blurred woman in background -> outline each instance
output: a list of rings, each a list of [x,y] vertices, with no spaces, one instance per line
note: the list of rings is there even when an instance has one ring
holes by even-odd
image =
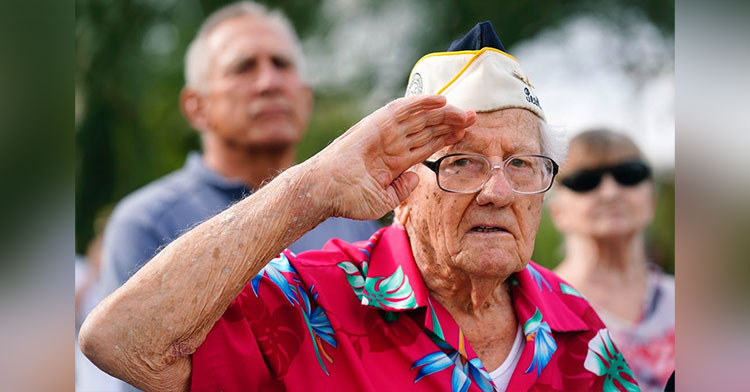
[[[626,136],[606,130],[593,130],[579,134],[571,140],[568,159],[562,168],[558,180],[560,184],[550,202],[550,209],[552,220],[564,236],[566,255],[554,272],[574,286],[588,299],[609,329],[644,391],[662,390],[674,368],[674,278],[664,273],[649,260],[646,249],[645,232],[653,217],[656,202],[655,191],[650,169],[636,145]]]

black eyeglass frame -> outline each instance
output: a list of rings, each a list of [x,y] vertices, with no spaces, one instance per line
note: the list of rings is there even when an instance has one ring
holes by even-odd
[[[488,157],[481,154],[471,153],[453,153],[441,157],[434,161],[425,160],[421,163],[435,173],[436,177],[436,181],[440,189],[446,192],[464,194],[469,194],[478,192],[485,185],[491,174],[494,168],[500,167],[505,175],[505,168],[512,159],[522,157],[535,157],[548,159],[552,164],[552,177],[547,187],[543,190],[532,192],[522,192],[511,188],[513,192],[520,194],[537,194],[547,192],[551,187],[559,170],[559,165],[551,158],[545,155],[533,154],[519,154],[510,156],[504,160],[502,166],[498,165],[492,165]],[[456,156],[464,156],[466,155],[479,157],[487,161],[489,168],[481,184],[477,189],[470,191],[458,191],[446,189],[440,184],[439,172],[440,164],[444,159]]]

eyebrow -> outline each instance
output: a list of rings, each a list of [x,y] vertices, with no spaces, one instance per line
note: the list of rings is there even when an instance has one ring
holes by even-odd
[[[528,150],[535,150],[537,147],[541,153],[541,141],[540,139],[538,143],[531,142],[525,143],[515,143],[511,145],[510,151],[516,152]]]
[[[255,61],[257,57],[254,55],[242,55],[234,58],[224,65],[226,72],[231,72],[232,71],[241,65],[248,62]]]
[[[226,63],[225,68],[228,73],[232,71],[244,63],[248,62],[257,61],[258,56],[255,54],[245,54],[247,55],[242,55],[235,58]],[[288,54],[284,53],[272,53],[268,56],[273,60],[280,59],[286,62],[293,67],[296,67],[297,65],[294,57]]]

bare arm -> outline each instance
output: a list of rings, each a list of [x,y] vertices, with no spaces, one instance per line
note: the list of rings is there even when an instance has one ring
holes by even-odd
[[[257,192],[177,239],[156,256],[124,285],[96,307],[82,326],[79,338],[81,349],[95,364],[109,373],[145,390],[188,390],[191,371],[190,356],[204,340],[214,324],[250,279],[287,246],[328,217],[339,216],[360,219],[372,219],[380,217],[405,199],[418,182],[416,174],[404,171],[444,146],[459,141],[476,117],[446,104],[441,96],[416,96],[397,100],[362,120],[311,159],[287,170]]]

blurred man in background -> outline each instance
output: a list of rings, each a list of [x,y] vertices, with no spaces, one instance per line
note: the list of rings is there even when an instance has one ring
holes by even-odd
[[[294,164],[296,148],[306,129],[313,105],[313,93],[301,78],[302,52],[299,41],[289,21],[280,12],[271,12],[261,5],[249,2],[241,2],[228,5],[214,12],[204,23],[189,47],[185,59],[186,84],[180,95],[180,106],[190,125],[201,134],[203,153],[190,152],[184,167],[148,185],[125,198],[116,208],[106,230],[104,241],[102,275],[105,294],[112,293],[163,247],[194,226],[258,189],[263,183]],[[337,238],[353,241],[368,237],[380,227],[376,221],[356,221],[332,217],[288,247],[294,252],[320,248],[328,238]]]

